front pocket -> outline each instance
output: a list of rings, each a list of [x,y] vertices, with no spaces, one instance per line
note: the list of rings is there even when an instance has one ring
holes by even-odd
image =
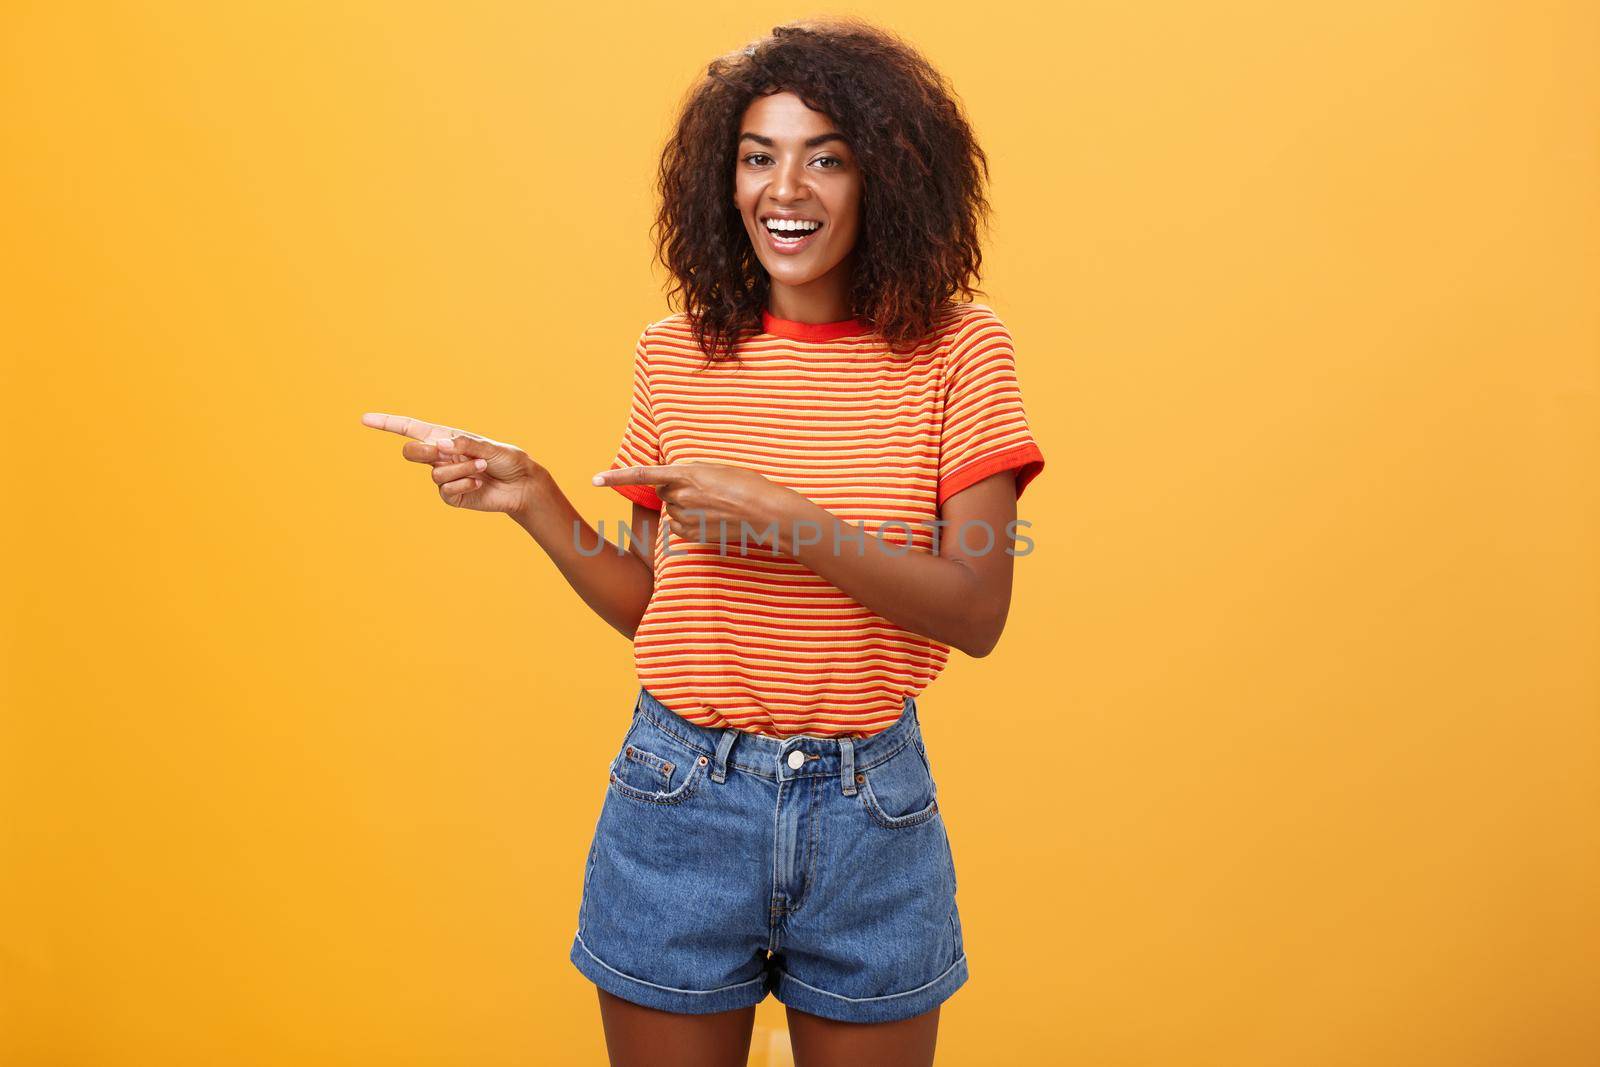
[[[909,742],[888,759],[859,774],[859,794],[868,813],[877,824],[888,829],[900,829],[917,826],[937,816],[937,788],[927,762],[915,741]]]
[[[691,795],[708,761],[705,757],[666,755],[646,749],[633,740],[639,732],[635,730],[609,769],[611,791],[631,799],[660,804],[680,803]]]

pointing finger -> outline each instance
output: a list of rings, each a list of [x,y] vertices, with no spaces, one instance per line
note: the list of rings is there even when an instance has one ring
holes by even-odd
[[[418,440],[423,440],[447,434],[450,428],[405,416],[373,412],[363,413],[362,423],[366,426],[399,434]]]
[[[681,464],[638,466],[617,468],[595,474],[592,478],[592,484],[599,486],[654,484],[664,484],[685,475]]]

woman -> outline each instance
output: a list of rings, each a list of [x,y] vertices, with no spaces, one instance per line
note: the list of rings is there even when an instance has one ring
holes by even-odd
[[[941,1003],[967,980],[953,861],[914,699],[943,669],[951,646],[981,658],[996,645],[1008,611],[1017,498],[1044,465],[1024,416],[1009,333],[988,306],[951,299],[975,294],[987,163],[944,80],[905,42],[858,20],[789,23],[743,51],[717,59],[691,94],[661,157],[657,248],[685,310],[645,327],[634,352],[631,412],[609,470],[594,477],[632,501],[633,551],[608,551],[541,466],[516,446],[418,420],[368,413],[366,424],[408,435],[404,457],[427,464],[446,504],[511,514],[543,547],[586,603],[632,640],[640,694],[615,759],[587,862],[571,962],[597,985],[612,1063],[744,1064],[756,1005],[770,990],[786,1005],[798,1063],[930,1064]]]

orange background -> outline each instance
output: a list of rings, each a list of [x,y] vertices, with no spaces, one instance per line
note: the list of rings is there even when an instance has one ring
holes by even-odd
[[[1572,1065],[1600,1058],[1600,726],[1597,438],[1600,248],[1600,10],[1591,3],[1223,4],[869,5],[858,10],[907,34],[954,81],[993,160],[996,214],[984,289],[1013,332],[1030,420],[1048,461],[1021,508],[1032,527],[1006,635],[993,656],[953,664],[919,701],[956,854],[972,980],[944,1008],[939,1062],[1184,1067]],[[403,412],[518,443],[551,468],[585,515],[613,530],[627,502],[586,482],[612,456],[627,408],[631,347],[644,323],[668,314],[648,248],[654,157],[683,91],[711,58],[806,10],[762,3],[620,4],[11,4],[0,18],[0,345],[12,445],[0,751],[0,1062],[18,1067],[604,1063],[595,991],[567,962],[586,848],[635,691],[628,643],[585,608],[530,539],[504,517],[454,511],[361,411]],[[780,1063],[782,1009],[763,1003],[752,1064]]]

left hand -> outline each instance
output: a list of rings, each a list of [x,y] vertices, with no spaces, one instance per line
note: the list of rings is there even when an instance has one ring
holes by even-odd
[[[775,549],[778,545],[763,537],[764,528],[777,522],[781,542],[782,506],[792,491],[747,468],[708,462],[690,462],[664,465],[624,467],[599,473],[592,478],[595,485],[653,485],[663,504],[662,517],[675,538],[685,541],[740,546],[741,522],[750,524],[745,544],[761,543]]]

